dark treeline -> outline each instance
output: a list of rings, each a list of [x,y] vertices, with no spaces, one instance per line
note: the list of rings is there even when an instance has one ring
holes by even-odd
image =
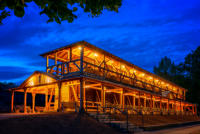
[[[196,50],[191,52],[191,53],[186,56],[184,62],[181,63],[177,65],[173,62],[172,62],[170,58],[166,57],[162,58],[160,62],[159,61],[159,65],[154,67],[154,73],[177,84],[189,90],[188,91],[186,94],[186,100],[190,102],[200,104],[200,45]],[[198,108],[199,110],[199,105]]]

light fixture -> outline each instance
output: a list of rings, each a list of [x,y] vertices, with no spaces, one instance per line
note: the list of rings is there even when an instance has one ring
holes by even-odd
[[[142,73],[141,76],[144,76],[146,74]]]
[[[82,49],[80,45],[78,48],[80,51]]]
[[[125,66],[123,65],[120,67],[125,68]]]
[[[94,56],[97,57],[99,55],[96,53],[94,53]]]

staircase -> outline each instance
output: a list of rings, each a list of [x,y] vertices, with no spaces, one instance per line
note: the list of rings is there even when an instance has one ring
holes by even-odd
[[[98,121],[105,124],[110,126],[116,129],[122,133],[128,134],[136,132],[140,132],[143,131],[143,130],[135,125],[131,124],[133,123],[128,122],[125,120],[118,120],[112,117],[112,115],[107,113],[89,113],[89,116],[94,118]]]

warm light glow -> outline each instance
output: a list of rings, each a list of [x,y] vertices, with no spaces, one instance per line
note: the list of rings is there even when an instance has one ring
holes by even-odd
[[[112,59],[111,61],[110,59],[110,63],[113,63]]]
[[[32,87],[34,84],[34,83],[31,79],[30,84]]]
[[[141,76],[144,76],[146,74],[142,73]]]
[[[155,82],[159,81],[157,80],[156,78]]]
[[[164,82],[161,82],[161,84],[164,84]]]
[[[50,78],[47,77],[47,83],[51,82],[50,81]]]
[[[132,71],[135,73],[136,73],[136,70]]]
[[[125,68],[125,66],[123,65],[120,67]]]
[[[77,48],[80,50],[83,48],[79,47]]]
[[[97,57],[99,55],[96,53],[94,53],[94,56]]]
[[[152,77],[149,77],[149,79],[152,79]]]

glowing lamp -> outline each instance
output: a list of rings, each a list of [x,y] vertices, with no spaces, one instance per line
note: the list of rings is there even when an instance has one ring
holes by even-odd
[[[97,57],[99,55],[96,53],[94,53],[94,56]]]

